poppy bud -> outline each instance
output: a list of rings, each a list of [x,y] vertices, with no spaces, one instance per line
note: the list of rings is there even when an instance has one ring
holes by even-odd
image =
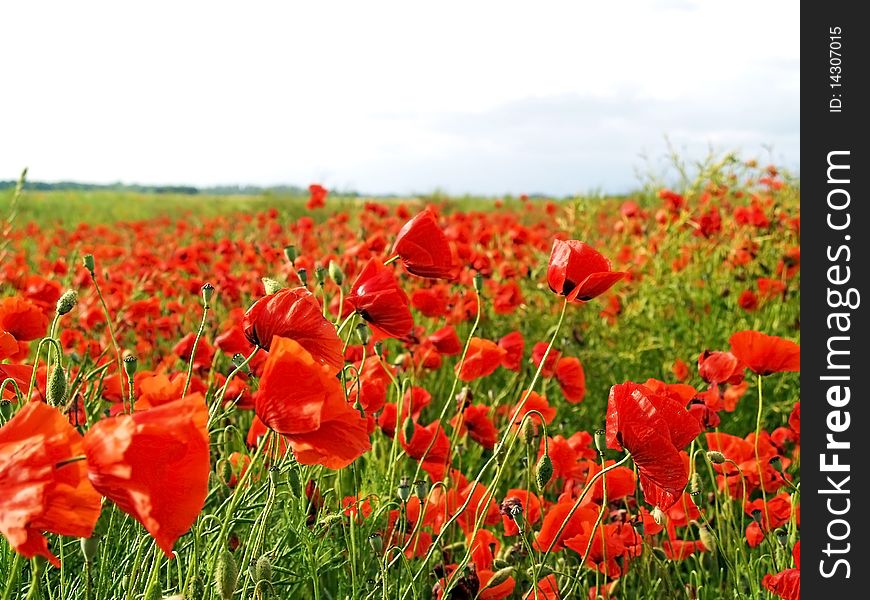
[[[201,290],[204,308],[210,308],[210,302],[213,297],[215,290],[214,286],[210,283],[207,283],[202,286]]]
[[[788,546],[788,540],[789,536],[787,530],[778,527],[775,531],[776,538],[780,545],[787,549]]]
[[[510,566],[510,564],[505,560],[500,558],[496,558],[493,562],[493,566],[498,570],[500,570]]]
[[[375,342],[374,349],[374,350],[377,356],[380,357],[383,355],[383,346],[382,341]]]
[[[501,465],[504,459],[505,455],[505,449],[503,443],[497,442],[493,448],[493,451],[495,458],[497,464]]]
[[[268,277],[264,277],[260,279],[263,283],[266,295],[270,295],[276,293],[282,289],[281,284],[276,280]]]
[[[699,524],[698,526],[699,534],[699,538],[702,543],[706,549],[711,551],[715,549],[715,539],[706,526]]]
[[[272,570],[271,563],[267,555],[262,555],[256,562],[254,569],[254,581],[259,582],[263,581],[271,583],[272,577]]]
[[[407,503],[410,497],[411,490],[410,489],[409,479],[407,476],[403,476],[398,486],[397,493],[398,497],[404,502]]]
[[[299,497],[303,496],[304,492],[301,479],[299,475],[298,469],[294,467],[289,470],[287,477],[289,485],[295,496]]]
[[[500,585],[506,581],[513,574],[514,568],[510,566],[497,570],[493,575],[487,583],[483,589],[493,588]]]
[[[128,378],[128,380],[132,380],[134,376],[137,369],[137,357],[133,355],[129,355],[124,358],[123,363],[124,370]]]
[[[217,461],[216,470],[221,480],[225,485],[229,486],[233,476],[233,465],[228,459],[221,459]]]
[[[222,600],[231,600],[236,588],[236,580],[238,576],[238,569],[232,554],[228,550],[224,550],[218,557],[214,575],[215,579],[215,584],[218,595]]]
[[[413,420],[411,416],[405,417],[402,427],[402,432],[405,439],[406,443],[410,444],[415,432],[415,425]]]
[[[658,547],[654,547],[653,549],[653,553],[659,560],[664,561],[669,559],[664,551],[664,550]]]
[[[370,535],[368,539],[370,545],[374,552],[378,554],[382,553],[383,547],[383,540],[381,534],[376,532]]]
[[[414,482],[415,494],[420,501],[423,502],[427,496],[429,491],[428,481],[421,479]]]
[[[295,261],[298,255],[295,246],[289,245],[284,248],[284,254],[287,259],[292,265]]]
[[[69,313],[74,308],[77,303],[77,292],[74,290],[67,290],[58,300],[56,304],[56,314],[60,316]]]
[[[269,469],[269,477],[271,485],[275,488],[278,484],[278,478],[280,471],[278,467],[273,465]]]
[[[343,272],[339,266],[335,261],[330,261],[328,268],[328,272],[331,279],[338,285],[342,285],[345,277]]]
[[[726,460],[726,459],[723,453],[716,451],[710,451],[706,452],[707,459],[713,464],[723,464]]]
[[[308,278],[307,269],[303,268],[299,268],[297,271],[298,278],[304,287],[307,287],[308,283]]]
[[[473,283],[475,291],[480,295],[483,291],[483,276],[480,272],[476,272],[473,279]]]
[[[249,367],[245,362],[246,361],[246,357],[240,353],[234,353],[232,360],[236,368],[242,368],[242,370],[245,374],[250,375],[251,371]]]
[[[81,538],[80,543],[81,551],[87,563],[92,563],[98,551],[99,545],[98,539],[94,537],[90,538]]]
[[[604,429],[597,429],[594,433],[594,441],[596,449],[600,456],[604,454],[606,447],[606,433]]]
[[[538,462],[536,466],[536,482],[539,490],[543,490],[544,488],[550,480],[553,474],[553,465],[549,455],[545,453]]]
[[[46,398],[49,405],[54,406],[59,406],[65,401],[67,389],[67,385],[66,376],[63,368],[59,364],[53,369],[48,381]]]
[[[663,521],[664,523],[665,516],[662,510],[657,506],[653,510],[651,514],[653,518],[657,525],[662,525]]]
[[[371,331],[368,326],[365,322],[359,322],[355,328],[355,332],[362,345],[367,345],[370,339],[371,335]]]
[[[538,428],[533,418],[527,418],[523,420],[523,425],[520,431],[520,436],[524,443],[530,446],[534,446],[538,437]]]
[[[315,269],[315,278],[319,286],[323,286],[325,282],[327,273],[326,269],[322,266],[318,265]]]
[[[92,276],[94,275],[95,263],[93,255],[88,254],[83,257],[83,264],[85,268],[89,271]]]
[[[696,506],[700,507],[702,503],[701,492],[701,479],[699,474],[696,472],[692,474],[690,482],[690,496],[693,502]]]

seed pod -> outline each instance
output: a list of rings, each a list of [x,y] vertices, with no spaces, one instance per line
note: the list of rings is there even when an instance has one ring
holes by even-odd
[[[713,464],[723,464],[726,460],[726,459],[723,453],[716,451],[708,451],[706,454],[707,459]]]
[[[209,308],[211,299],[214,297],[215,287],[210,283],[205,283],[201,289],[203,304],[205,308]]]
[[[475,291],[479,294],[482,294],[483,290],[483,276],[480,272],[476,272],[473,279],[473,283]]]
[[[67,290],[58,300],[56,304],[56,314],[60,316],[68,313],[77,305],[77,292],[74,290]]]
[[[60,365],[56,365],[53,369],[48,381],[46,398],[49,405],[55,406],[59,406],[63,404],[66,398],[67,386],[66,375],[64,370]]]
[[[227,550],[223,550],[217,560],[215,571],[215,580],[216,590],[219,596],[223,600],[231,600],[236,588],[236,580],[238,576],[238,569],[233,555]]]
[[[323,286],[325,282],[327,274],[326,268],[320,265],[315,268],[315,278],[319,286]]]
[[[378,554],[382,553],[383,547],[383,541],[382,537],[380,533],[374,533],[369,536],[368,540],[371,547],[374,552]]]
[[[134,376],[137,369],[137,356],[129,355],[124,358],[123,363],[124,370],[128,378],[128,380],[132,380]]]
[[[95,267],[95,263],[93,255],[88,254],[83,257],[83,264],[85,268],[89,271],[93,278]]]
[[[276,280],[268,277],[264,277],[260,279],[263,283],[266,295],[270,295],[275,293],[281,290],[282,288],[281,284]]]
[[[308,283],[308,274],[306,268],[299,268],[297,271],[298,278],[304,287],[307,287]]]
[[[550,480],[553,474],[553,464],[548,454],[544,454],[539,460],[536,466],[536,482],[539,490],[543,490],[544,488]]]
[[[405,503],[409,500],[411,492],[410,487],[409,479],[407,476],[403,476],[398,486],[397,493],[398,497]]]
[[[363,345],[367,345],[371,337],[371,330],[365,322],[359,322],[355,327],[355,332],[359,340]]]
[[[775,531],[776,538],[780,545],[784,547],[784,548],[788,548],[788,540],[789,536],[787,530],[783,528],[777,528]]]
[[[328,272],[331,279],[339,286],[343,284],[344,278],[344,274],[339,265],[335,261],[330,261],[328,268]]]
[[[783,465],[780,456],[776,455],[769,460],[769,465],[781,474],[783,471]]]
[[[596,450],[598,451],[599,455],[603,455],[605,451],[606,447],[606,431],[603,429],[597,429],[594,433],[594,442]]]
[[[98,538],[92,537],[90,538],[81,538],[80,543],[81,551],[87,563],[92,563],[94,558],[95,558],[99,548],[99,543]]]
[[[245,363],[246,357],[240,353],[235,353],[232,358],[233,363],[236,368],[241,368],[245,374],[250,375],[251,371],[249,365]]]
[[[291,264],[294,263],[298,255],[295,246],[289,245],[284,248],[284,254],[287,259]]]
[[[414,488],[415,494],[420,501],[423,502],[427,496],[429,491],[429,486],[427,481],[423,479],[414,481]]]

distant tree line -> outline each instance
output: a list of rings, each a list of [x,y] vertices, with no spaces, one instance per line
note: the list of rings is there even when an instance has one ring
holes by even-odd
[[[62,190],[71,191],[95,191],[93,190],[145,193],[194,195],[198,194],[219,195],[255,195],[272,194],[281,195],[304,196],[309,193],[307,188],[291,185],[283,185],[264,187],[249,185],[225,185],[206,187],[199,187],[184,185],[147,185],[118,183],[102,184],[95,184],[65,181],[57,182],[26,181],[25,189],[40,191]],[[14,189],[17,182],[13,180],[0,180],[0,190]],[[361,195],[354,191],[338,191],[334,194],[345,197],[355,197]]]

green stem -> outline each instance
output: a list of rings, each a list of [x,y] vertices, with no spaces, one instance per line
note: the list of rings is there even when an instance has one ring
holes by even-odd
[[[202,319],[191,349],[187,378],[183,390],[181,397],[184,398],[187,394],[192,377],[194,368],[195,353],[200,339],[204,333],[208,312],[210,307],[208,303],[204,304]],[[131,403],[131,410],[132,408],[132,401]]]
[[[14,589],[24,560],[21,554],[13,551],[14,556],[13,561],[7,576],[7,586],[4,590],[1,600],[11,600],[13,589]]]
[[[102,307],[106,317],[107,328],[109,332],[111,341],[115,352],[120,386],[120,391],[122,406],[125,400],[124,395],[124,372],[121,355],[117,342],[111,316],[94,272],[92,270],[90,273]]]

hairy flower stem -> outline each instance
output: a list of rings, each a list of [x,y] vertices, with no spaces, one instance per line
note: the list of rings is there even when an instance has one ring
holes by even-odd
[[[206,303],[204,305],[202,318],[191,349],[187,376],[181,397],[184,398],[187,394],[193,374],[196,350],[200,339],[204,333],[208,312],[210,308],[210,304]],[[132,401],[131,403],[131,411],[132,409]]]
[[[121,354],[116,338],[111,316],[100,287],[97,280],[95,272],[91,271],[91,279],[97,292],[98,296],[106,318],[107,327],[116,357],[117,366],[120,389],[119,393],[121,397],[122,406],[124,405],[125,399],[124,372]],[[132,405],[129,410],[132,412]]]
[[[759,484],[761,489],[764,509],[764,524],[761,528],[765,535],[770,532],[764,530],[770,528],[770,519],[764,480],[763,469],[759,456],[759,439],[761,428],[763,412],[762,375],[757,375],[758,395],[758,409],[756,419],[756,423],[754,445],[754,454],[759,477]]]

